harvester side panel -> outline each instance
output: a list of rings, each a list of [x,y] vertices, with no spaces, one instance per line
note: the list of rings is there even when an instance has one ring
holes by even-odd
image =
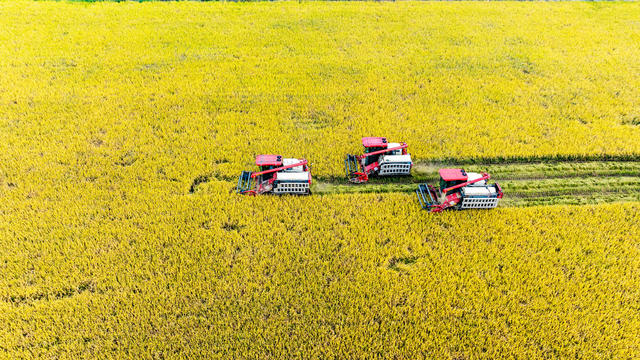
[[[298,183],[292,182],[294,183],[280,183],[273,189],[274,193],[279,194],[305,194],[309,193],[309,183]]]
[[[380,165],[380,169],[378,173],[380,176],[403,175],[409,175],[411,168],[411,163],[399,163],[401,164],[393,163],[385,164]]]
[[[467,197],[463,199],[461,204],[460,209],[489,209],[497,207],[499,199],[497,198],[473,198]]]

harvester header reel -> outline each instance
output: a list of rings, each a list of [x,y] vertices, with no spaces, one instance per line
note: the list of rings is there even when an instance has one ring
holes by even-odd
[[[488,184],[490,177],[489,173],[468,173],[461,169],[439,169],[440,181],[439,188],[426,184],[420,184],[416,192],[420,204],[423,209],[433,212],[440,212],[446,209],[454,209],[458,210],[469,209],[488,209],[495,208],[503,195],[502,189],[498,183]]]
[[[237,193],[249,195],[253,195],[269,193],[278,194],[310,194],[311,177],[310,168],[306,159],[284,158],[280,155],[257,155],[255,163],[261,170],[256,172],[244,171],[240,175],[236,189]]]
[[[413,165],[410,154],[407,151],[408,145],[405,143],[389,143],[385,137],[363,137],[362,142],[364,149],[364,154],[360,155],[347,155],[345,162],[345,169],[347,177],[351,183],[363,183],[368,181],[370,176],[397,176],[410,175],[410,171]]]

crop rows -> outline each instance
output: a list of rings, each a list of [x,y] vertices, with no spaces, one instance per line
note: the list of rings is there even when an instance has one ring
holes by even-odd
[[[640,201],[640,162],[631,161],[617,162],[608,162],[547,162],[516,164],[476,164],[464,166],[467,171],[486,172],[492,174],[492,181],[498,181],[505,192],[505,197],[501,202],[502,206],[520,206],[566,204],[582,204],[607,202]],[[442,167],[452,167],[457,165],[445,163],[418,163],[414,168],[412,177],[396,178],[378,178],[365,185],[354,185],[346,184],[344,179],[335,178],[319,179],[313,187],[313,193],[327,195],[341,193],[381,193],[398,192],[411,193],[415,191],[418,183],[428,183],[437,184],[438,180],[437,170]]]

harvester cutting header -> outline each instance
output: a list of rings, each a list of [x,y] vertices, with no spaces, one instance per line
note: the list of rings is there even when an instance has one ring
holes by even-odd
[[[306,159],[284,158],[280,155],[258,155],[256,158],[256,164],[261,170],[256,172],[243,171],[239,178],[236,190],[241,194],[253,195],[269,193],[280,194],[310,194],[311,175],[308,163]]]
[[[347,155],[345,162],[345,166],[346,174],[350,182],[357,183],[363,183],[368,181],[370,176],[393,176],[410,175],[410,171],[413,165],[411,158],[407,151],[408,145],[405,143],[388,143],[386,137],[365,137],[361,139],[365,150],[363,155]]]
[[[426,184],[420,184],[416,192],[421,207],[432,212],[440,212],[446,209],[454,209],[458,210],[469,209],[486,209],[495,208],[503,195],[502,189],[498,183],[488,184],[490,177],[488,173],[479,174],[471,172],[467,173],[462,169],[439,169],[440,181],[439,188]]]

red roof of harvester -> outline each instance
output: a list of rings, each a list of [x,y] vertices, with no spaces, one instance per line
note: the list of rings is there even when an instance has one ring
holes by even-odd
[[[382,147],[386,148],[387,146],[387,141],[385,137],[364,137],[363,136],[362,141],[363,146],[368,148],[371,147]]]
[[[260,155],[256,156],[256,165],[261,166],[278,166],[282,165],[282,156],[280,155]]]
[[[466,172],[462,169],[440,169],[439,172],[440,177],[445,181],[460,181],[458,180],[466,181],[468,177],[467,176]]]

